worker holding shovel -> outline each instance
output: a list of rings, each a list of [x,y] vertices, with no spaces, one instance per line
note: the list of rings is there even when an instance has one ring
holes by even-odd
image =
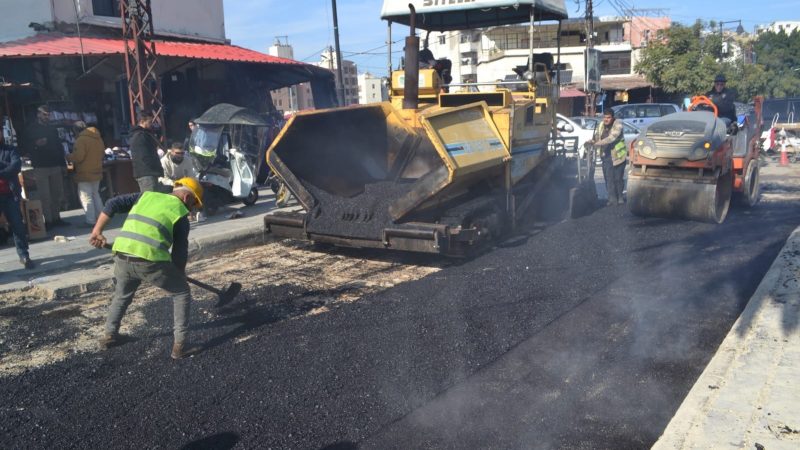
[[[115,283],[114,292],[105,324],[105,332],[99,343],[101,348],[105,349],[121,343],[119,331],[121,321],[136,292],[142,281],[146,281],[173,294],[174,343],[171,356],[174,360],[188,356],[198,350],[188,345],[187,336],[191,295],[185,272],[188,255],[188,238],[190,227],[188,216],[190,210],[202,207],[203,188],[196,179],[187,177],[176,180],[171,193],[148,192],[122,195],[108,201],[99,217],[90,237],[90,244],[98,249],[109,245],[102,233],[105,226],[116,213],[129,213],[112,247],[115,257],[114,279]]]

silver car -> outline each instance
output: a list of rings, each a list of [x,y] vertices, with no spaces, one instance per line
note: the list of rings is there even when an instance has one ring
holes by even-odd
[[[633,104],[616,105],[611,108],[613,110],[616,117],[639,128],[643,128],[662,116],[681,111],[680,105],[669,103],[635,103]]]

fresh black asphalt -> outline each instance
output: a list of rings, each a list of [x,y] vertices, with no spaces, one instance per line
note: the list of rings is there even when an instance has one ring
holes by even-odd
[[[195,312],[192,334],[207,349],[193,358],[176,362],[169,360],[171,306],[166,298],[146,308],[148,324],[131,342],[103,353],[84,353],[20,375],[0,379],[0,448],[299,448],[303,449],[468,448],[645,448],[653,444],[732,325],[790,233],[800,222],[800,210],[790,203],[762,203],[752,210],[734,209],[724,225],[636,218],[621,207],[604,208],[591,215],[516,237],[472,259],[457,262],[421,280],[409,282],[317,315],[302,315],[312,305],[299,301],[310,292],[287,284],[249,292],[222,315],[209,319]],[[411,256],[408,261],[442,263],[425,257]],[[57,320],[40,327],[58,327]]]

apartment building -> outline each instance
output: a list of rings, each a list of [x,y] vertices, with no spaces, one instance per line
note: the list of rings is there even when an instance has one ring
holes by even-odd
[[[271,91],[270,93],[273,105],[275,109],[284,113],[291,113],[314,108],[314,101],[310,83],[302,83]],[[288,39],[283,43],[277,37],[275,42],[268,50],[268,55],[289,59],[294,59],[293,47],[288,44]]]
[[[0,0],[3,16],[0,20],[0,41],[4,42],[33,36],[44,28],[52,30],[58,29],[63,24],[74,25],[79,22],[81,26],[89,28],[96,27],[121,29],[119,0],[26,0],[22,3],[18,0]],[[212,42],[224,43],[226,38],[224,21],[223,0],[151,0],[151,8],[155,33],[160,36],[182,38]]]
[[[458,82],[490,82],[504,79],[514,75],[513,68],[527,64],[530,40],[528,25],[522,24],[484,29],[431,33],[428,39],[428,46],[436,58],[449,58],[452,62],[451,76]],[[595,34],[594,47],[600,51],[601,85],[604,90],[622,90],[639,89],[651,86],[643,78],[632,73],[639,53],[651,40],[659,38],[663,30],[670,26],[671,20],[666,17],[600,17],[595,19],[594,26]],[[585,70],[586,27],[584,19],[569,19],[561,23],[560,83],[566,88],[584,88]],[[533,37],[534,53],[551,53],[557,60],[558,24],[543,23],[536,26]]]
[[[358,78],[357,65],[351,61],[342,59],[343,95],[344,93],[344,106],[359,103],[358,86]],[[337,69],[336,54],[331,48],[322,52],[320,56],[320,60],[316,65],[336,73]],[[340,87],[337,80],[336,88],[338,93]]]
[[[358,75],[358,88],[359,104],[365,104],[374,103],[388,100],[388,92],[383,78],[375,76],[368,72]]]

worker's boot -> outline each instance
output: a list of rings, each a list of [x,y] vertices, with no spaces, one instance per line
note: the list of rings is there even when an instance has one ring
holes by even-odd
[[[100,349],[105,350],[120,344],[122,340],[121,337],[118,333],[105,333],[99,340],[98,342]]]
[[[200,351],[200,347],[191,345],[186,342],[175,342],[173,346],[171,355],[172,359],[181,359],[195,354]]]

